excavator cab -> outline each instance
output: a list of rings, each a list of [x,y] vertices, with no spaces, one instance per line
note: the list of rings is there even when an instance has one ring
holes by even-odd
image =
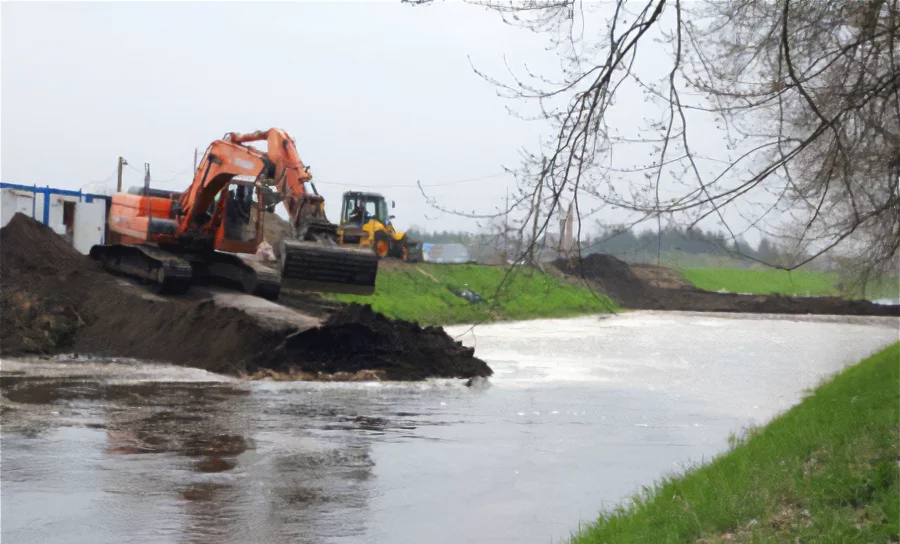
[[[403,232],[397,231],[391,223],[394,216],[390,215],[386,199],[378,193],[351,191],[344,193],[338,236],[340,244],[372,249],[379,258],[392,257],[412,262],[421,261],[421,243],[409,241]]]
[[[263,231],[262,220],[263,216],[260,212],[262,205],[262,195],[253,181],[233,180],[226,189],[220,193],[218,206],[224,206],[224,224],[221,233],[221,239],[216,245],[218,249],[238,253],[254,253],[261,240],[261,235]]]

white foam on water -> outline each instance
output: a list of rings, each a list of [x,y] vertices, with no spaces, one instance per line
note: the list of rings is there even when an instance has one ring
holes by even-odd
[[[869,318],[865,321],[834,317],[823,317],[647,312],[629,312],[610,317],[591,316],[578,318],[487,324],[472,328],[465,325],[445,328],[449,334],[456,335],[493,369],[492,385],[500,387],[531,387],[540,384],[606,383],[655,391],[668,391],[680,394],[704,388],[732,389],[733,382],[743,380],[762,389],[767,386],[754,378],[753,366],[733,364],[745,360],[758,360],[763,365],[781,369],[786,387],[792,391],[797,382],[811,387],[821,372],[815,360],[796,361],[796,353],[801,350],[809,357],[824,359],[834,371],[859,360],[859,353],[870,353],[896,340],[898,320],[891,318]],[[795,401],[793,393],[783,399],[786,407]]]
[[[241,383],[235,378],[213,373],[201,369],[130,359],[117,359],[113,361],[98,359],[75,359],[62,357],[51,359],[15,359],[9,358],[0,360],[0,370],[32,377],[61,378],[87,378],[115,383],[170,382],[205,383],[209,382],[226,383]]]
[[[456,379],[433,378],[420,381],[360,381],[356,382],[344,381],[336,381],[332,382],[324,381],[252,381],[246,382],[256,391],[278,393],[297,391],[310,393],[325,390],[390,390],[398,389],[426,391],[465,387],[466,380]]]

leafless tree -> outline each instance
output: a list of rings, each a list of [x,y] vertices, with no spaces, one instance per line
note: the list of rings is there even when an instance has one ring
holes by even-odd
[[[503,75],[475,70],[515,104],[534,104],[535,118],[551,123],[554,133],[540,150],[523,153],[523,165],[517,169],[518,193],[510,206],[519,210],[520,230],[539,225],[524,252],[533,254],[561,200],[574,202],[577,218],[576,239],[580,239],[582,221],[609,206],[630,211],[632,224],[649,219],[690,225],[713,221],[735,241],[750,229],[791,241],[803,257],[789,263],[766,263],[792,270],[836,247],[860,259],[867,274],[896,266],[900,244],[900,8],[897,0],[716,0],[688,8],[679,0],[623,0],[600,4],[561,0],[531,0],[511,3],[476,2],[500,14],[506,22],[546,34],[560,61],[558,77],[532,72],[527,65]],[[610,120],[621,94],[643,92],[654,113],[627,131]],[[617,154],[635,146],[645,146],[646,163],[621,164]],[[710,152],[710,141],[721,143],[720,157]]]

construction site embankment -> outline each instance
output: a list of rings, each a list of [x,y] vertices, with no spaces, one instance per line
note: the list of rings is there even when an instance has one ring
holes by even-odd
[[[838,297],[798,297],[778,295],[722,293],[701,290],[686,280],[676,271],[670,268],[648,265],[631,265],[609,255],[593,254],[578,260],[571,261],[559,260],[554,263],[555,268],[573,280],[585,282],[594,289],[604,293],[625,308],[655,310],[717,312],[878,316],[900,316],[900,305],[880,305],[867,300],[855,300]]]
[[[563,314],[616,311],[610,299],[627,309],[794,314],[899,316],[900,307],[834,297],[798,297],[720,293],[699,290],[670,268],[628,264],[606,255],[591,255],[580,261],[557,261],[554,266],[515,272],[511,281],[505,267],[416,265],[384,260],[372,306],[324,298],[316,294],[285,290],[278,304],[232,290],[197,285],[185,296],[160,296],[133,282],[107,273],[48,228],[24,215],[17,215],[0,232],[0,357],[75,353],[110,358],[138,358],[195,367],[223,374],[266,378],[279,376],[294,379],[352,379],[360,377],[394,380],[417,380],[431,377],[468,378],[492,375],[492,370],[469,349],[446,334],[440,326],[419,326],[419,322],[442,324],[460,322],[477,314],[470,322],[501,319],[559,316]],[[459,297],[459,288],[479,290],[486,300],[473,304]],[[548,306],[553,312],[541,315]]]
[[[411,322],[390,319],[363,306],[328,302],[313,294],[287,293],[279,305],[241,293],[199,288],[182,297],[156,295],[129,281],[104,272],[97,263],[79,253],[47,227],[24,215],[16,215],[0,233],[0,357],[73,353],[105,357],[145,359],[195,367],[230,375],[257,375],[275,372],[327,380],[335,375],[351,376],[361,371],[373,371],[371,375],[390,380],[416,380],[430,377],[465,378],[491,375],[488,365],[474,356],[474,351],[453,340],[439,327],[423,327]]]

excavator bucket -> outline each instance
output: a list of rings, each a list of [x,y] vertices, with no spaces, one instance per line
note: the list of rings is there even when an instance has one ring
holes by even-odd
[[[282,288],[323,292],[369,295],[374,292],[378,265],[377,256],[370,250],[324,245],[314,242],[285,239],[280,244],[280,259]]]

